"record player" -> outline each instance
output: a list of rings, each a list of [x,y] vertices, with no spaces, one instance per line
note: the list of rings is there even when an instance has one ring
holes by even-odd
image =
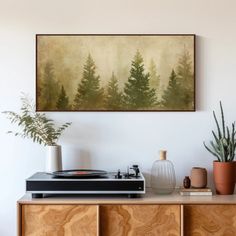
[[[67,170],[54,172],[50,174],[43,172],[38,172],[31,176],[30,178],[26,179],[26,192],[32,194],[32,198],[40,198],[44,197],[49,194],[116,194],[125,194],[129,197],[137,197],[141,194],[145,194],[145,180],[137,165],[133,165],[131,168],[127,168],[127,172],[122,172],[119,170],[116,172],[108,172],[100,170],[83,169],[75,170]]]

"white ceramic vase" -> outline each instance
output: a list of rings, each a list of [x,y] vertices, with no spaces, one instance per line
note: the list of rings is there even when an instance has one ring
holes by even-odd
[[[46,166],[46,172],[49,173],[53,173],[51,172],[62,170],[62,161],[61,150],[61,146],[59,145],[56,145],[52,146],[47,146]]]

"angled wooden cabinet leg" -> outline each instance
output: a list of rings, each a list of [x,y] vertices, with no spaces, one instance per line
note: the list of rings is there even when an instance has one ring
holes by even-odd
[[[236,205],[185,205],[184,208],[184,236],[190,236],[194,235],[199,236],[209,236],[213,235],[226,236],[236,236]]]
[[[98,206],[94,205],[36,205],[22,205],[22,225],[21,229],[22,233],[22,236],[42,236],[46,235],[55,236],[98,236]]]
[[[100,207],[100,228],[101,236],[143,236],[147,235],[168,236],[180,236],[180,205],[104,205]]]

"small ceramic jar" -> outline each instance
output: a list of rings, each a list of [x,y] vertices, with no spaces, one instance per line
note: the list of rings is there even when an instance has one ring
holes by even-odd
[[[193,167],[191,171],[191,187],[196,188],[205,188],[207,185],[207,170],[205,168],[197,167]]]
[[[191,184],[191,180],[190,180],[189,176],[185,176],[184,180],[183,181],[183,187],[186,188],[190,188]]]

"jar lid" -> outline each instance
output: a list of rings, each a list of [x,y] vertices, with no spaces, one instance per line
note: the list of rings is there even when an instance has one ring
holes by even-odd
[[[165,150],[160,150],[159,154],[160,152],[160,160],[166,160],[166,155],[167,151]]]

